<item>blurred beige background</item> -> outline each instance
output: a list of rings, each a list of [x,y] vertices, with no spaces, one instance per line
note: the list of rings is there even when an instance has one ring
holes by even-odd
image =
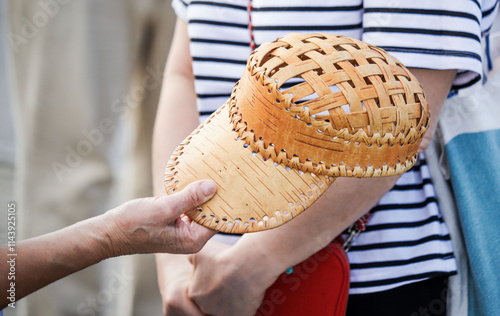
[[[7,202],[16,202],[18,240],[51,232],[107,210],[129,199],[152,195],[150,163],[151,136],[165,62],[175,19],[169,0],[0,0],[0,29],[2,38],[0,52],[0,195],[1,214],[0,241],[5,243]],[[156,281],[156,270],[152,256],[133,256],[108,260],[57,282],[17,303],[15,310],[7,308],[4,315],[161,315],[161,303]]]

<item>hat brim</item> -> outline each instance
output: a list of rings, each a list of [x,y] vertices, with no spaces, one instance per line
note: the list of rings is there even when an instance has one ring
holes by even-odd
[[[213,179],[218,185],[216,196],[198,208],[185,213],[194,221],[208,228],[227,233],[246,233],[266,230],[280,226],[300,214],[323,194],[334,181],[334,177],[313,174],[286,167],[256,153],[239,138],[230,119],[229,104],[227,103],[221,107],[178,146],[168,163],[165,174],[165,189],[169,195],[185,188],[191,182],[202,179]]]

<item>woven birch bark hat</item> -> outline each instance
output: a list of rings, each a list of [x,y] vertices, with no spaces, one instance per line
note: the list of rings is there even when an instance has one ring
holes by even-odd
[[[244,233],[266,230],[286,223],[305,210],[324,193],[337,177],[373,177],[397,175],[411,169],[417,158],[417,150],[429,123],[429,111],[422,87],[413,75],[396,59],[382,49],[352,38],[326,34],[289,34],[270,43],[263,44],[250,55],[242,78],[235,86],[229,100],[182,142],[173,154],[166,168],[165,189],[169,195],[182,189],[194,180],[210,178],[218,184],[218,191],[214,198],[200,207],[186,214],[196,222],[209,228],[228,233]]]

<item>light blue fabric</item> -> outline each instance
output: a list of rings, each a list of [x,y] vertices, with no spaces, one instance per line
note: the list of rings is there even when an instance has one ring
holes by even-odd
[[[453,251],[456,259],[457,267],[457,274],[449,277],[448,281],[447,316],[468,316],[468,285],[469,267],[465,243],[455,201],[450,183],[445,176],[449,175],[447,167],[448,165],[443,156],[445,150],[444,145],[440,138],[441,133],[436,133],[432,142],[425,152],[425,156],[436,192],[441,213],[449,231],[453,245]]]
[[[481,132],[458,135],[446,144],[446,149],[450,167],[451,177],[468,253],[470,264],[469,303],[469,315],[500,315],[500,257],[499,253],[500,245],[500,235],[499,231],[500,215],[500,129]]]

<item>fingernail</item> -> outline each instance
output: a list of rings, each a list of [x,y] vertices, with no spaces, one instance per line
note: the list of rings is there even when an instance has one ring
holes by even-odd
[[[201,185],[202,192],[203,192],[205,196],[209,196],[215,193],[217,187],[215,182],[212,180],[205,180]]]

